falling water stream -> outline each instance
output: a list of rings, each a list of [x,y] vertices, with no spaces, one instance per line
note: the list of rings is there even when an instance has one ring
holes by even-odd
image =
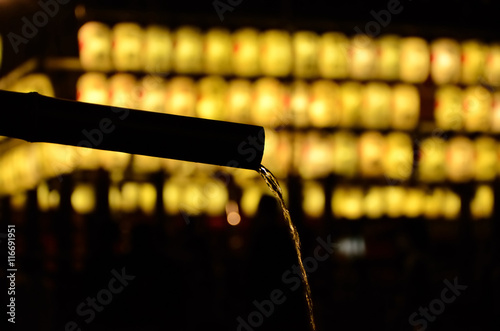
[[[270,189],[279,201],[281,206],[284,217],[288,225],[290,233],[294,243],[303,282],[304,286],[304,293],[308,308],[310,326],[312,331],[316,331],[313,312],[313,305],[311,295],[310,287],[305,269],[302,262],[300,237],[297,230],[291,219],[289,211],[284,201],[281,188],[275,176],[265,167],[261,165],[259,169],[259,173],[263,178]]]

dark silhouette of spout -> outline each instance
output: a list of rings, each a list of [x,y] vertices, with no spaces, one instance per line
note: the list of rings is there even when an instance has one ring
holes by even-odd
[[[43,96],[36,93],[19,93],[0,90],[0,135],[21,139],[31,142],[45,142],[122,152],[247,169],[258,170],[262,159],[265,139],[264,128],[257,126],[152,112],[71,101]]]

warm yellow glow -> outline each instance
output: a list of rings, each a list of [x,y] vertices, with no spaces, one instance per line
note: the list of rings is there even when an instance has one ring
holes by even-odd
[[[27,199],[27,195],[26,192],[20,192],[16,194],[15,194],[10,197],[10,206],[15,210],[21,210],[25,208]]]
[[[181,76],[176,76],[167,83],[167,93],[165,101],[165,112],[169,114],[174,114],[178,115],[191,116],[195,116],[196,96],[196,87],[192,78]]]
[[[463,93],[464,128],[468,131],[477,132],[477,131],[486,132],[489,130],[491,123],[491,116],[493,97],[490,91],[484,87],[480,86],[468,86]]]
[[[111,54],[111,48],[112,40],[111,29],[105,24],[97,22],[87,22],[79,29],[78,33],[79,53],[82,66],[85,70],[92,71],[108,71],[112,69]]]
[[[232,211],[234,212],[230,212],[227,216],[227,221],[230,225],[235,226],[239,224],[241,220],[241,217],[239,213]]]
[[[109,189],[108,197],[109,207],[112,212],[119,212],[121,209],[121,194],[120,190],[117,185],[111,185]]]
[[[445,189],[445,194],[443,208],[443,215],[445,219],[452,220],[457,220],[460,214],[461,206],[461,200],[459,195],[452,191],[447,189],[446,191]]]
[[[493,190],[490,186],[486,185],[481,185],[477,187],[477,188],[474,196],[470,204],[471,216],[476,219],[488,218],[492,216],[494,208],[494,194]]]
[[[421,83],[425,81],[429,75],[430,67],[430,52],[428,44],[424,39],[417,37],[406,37],[401,39],[400,60],[400,78],[403,82],[414,83]]]
[[[461,89],[454,85],[446,85],[438,88],[435,94],[435,103],[434,116],[437,127],[446,130],[460,130],[463,126],[463,93]]]
[[[142,155],[133,155],[133,161],[132,165],[134,173],[152,173],[156,172],[160,170],[161,163],[161,159],[160,158]]]
[[[474,174],[475,160],[475,155],[474,146],[470,139],[462,136],[455,136],[448,141],[448,145],[446,151],[446,164],[447,176],[451,181],[458,182],[465,182],[473,178]]]
[[[148,111],[159,112],[164,112],[164,108],[166,96],[166,84],[164,79],[158,76],[148,75],[141,80],[140,84],[140,88],[139,109]]]
[[[386,154],[386,140],[379,131],[366,131],[359,138],[358,143],[360,154],[360,171],[362,176],[369,177],[378,177],[382,175],[384,170],[383,167]]]
[[[55,97],[54,89],[50,79],[47,75],[43,74],[30,74],[17,80],[9,89],[10,91],[21,92],[37,92],[40,94],[51,97]]]
[[[384,172],[386,177],[399,180],[406,180],[411,176],[413,168],[413,151],[412,140],[408,134],[397,132],[393,132],[386,135],[387,150],[386,154],[383,158],[384,166]]]
[[[315,218],[319,218],[324,214],[325,206],[325,194],[324,190],[322,186],[319,182],[311,181],[304,182],[303,193],[302,192],[303,198],[302,205],[303,209],[307,216]]]
[[[251,103],[252,85],[249,80],[239,79],[235,79],[230,81],[228,86],[227,101],[227,110],[228,120],[241,123],[250,123],[250,111]]]
[[[89,184],[78,184],[74,189],[71,195],[71,202],[73,209],[77,212],[81,214],[87,214],[92,212],[95,208],[96,201],[95,200],[95,191],[93,186]]]
[[[490,45],[487,54],[487,58],[486,65],[484,70],[484,74],[486,78],[487,83],[496,86],[500,86],[500,44],[496,43]]]
[[[233,72],[238,76],[247,77],[257,76],[260,72],[259,63],[259,33],[256,29],[250,28],[244,28],[235,31],[232,35],[232,44],[233,48],[232,57]]]
[[[124,212],[132,212],[136,211],[138,207],[139,197],[139,184],[134,182],[126,182],[122,187],[121,193],[122,193],[121,207]]]
[[[151,73],[166,73],[171,69],[172,47],[172,37],[170,31],[164,27],[155,25],[151,25],[146,28],[145,33],[144,66],[145,71]]]
[[[204,63],[204,71],[209,74],[227,74],[231,73],[230,61],[232,50],[232,41],[230,32],[225,29],[215,28],[208,30],[204,37],[204,49],[205,53],[203,57]]]
[[[357,138],[352,132],[348,131],[339,131],[333,134],[333,153],[332,157],[334,164],[334,171],[339,175],[349,177],[353,177],[356,175],[358,166],[359,159],[357,142]]]
[[[49,193],[48,199],[49,205],[51,209],[56,209],[59,207],[60,201],[60,195],[58,191],[56,190],[51,190]]]
[[[375,77],[379,79],[386,80],[395,80],[399,79],[400,53],[400,37],[396,35],[385,35],[380,37],[376,39],[378,57],[375,66]]]
[[[378,218],[382,217],[386,209],[385,206],[386,205],[385,200],[385,189],[381,187],[373,186],[368,189],[365,195],[363,203],[363,212],[367,217],[372,218]]]
[[[109,96],[108,87],[109,89],[107,78],[105,74],[94,72],[87,72],[82,75],[78,80],[76,86],[77,93],[76,97],[77,101],[100,104],[104,104],[105,105],[109,103]]]
[[[226,100],[227,84],[224,79],[218,76],[209,76],[201,79],[198,83],[198,100],[196,104],[196,113],[197,117],[218,120],[226,120],[227,116],[226,109]]]
[[[495,139],[487,136],[483,136],[476,139],[474,143],[475,145],[475,152],[476,158],[474,174],[475,175],[475,179],[480,181],[485,180],[491,181],[494,180],[497,174],[498,159],[497,150],[497,143]]]
[[[376,47],[374,39],[364,34],[356,34],[351,41],[349,55],[350,55],[349,70],[351,78],[358,80],[365,80],[373,78],[375,72],[376,52]]]
[[[368,129],[385,129],[389,127],[391,123],[391,101],[392,93],[391,89],[387,84],[378,82],[368,82],[363,91],[362,101],[363,111],[363,115],[360,116],[361,126]]]
[[[423,140],[420,144],[419,156],[418,171],[418,179],[425,182],[439,182],[444,180],[446,176],[446,144],[444,140],[436,137],[432,137]]]
[[[110,105],[117,107],[132,108],[136,109],[139,104],[139,90],[137,87],[137,82],[135,76],[131,74],[123,73],[117,73],[109,78],[109,101]]]
[[[173,178],[165,181],[163,188],[163,204],[165,212],[170,215],[174,215],[179,213],[179,209],[181,198],[182,191],[182,187],[183,183],[179,183],[179,181]]]
[[[437,85],[446,84],[452,84],[457,83],[460,77],[461,61],[461,56],[460,45],[453,39],[442,38],[433,41],[431,45],[431,76],[433,80]]]
[[[263,195],[263,191],[260,186],[253,184],[255,185],[250,185],[244,188],[243,189],[242,195],[241,199],[240,204],[242,211],[246,216],[251,217],[255,216],[262,196]]]
[[[323,78],[334,79],[342,79],[347,77],[349,67],[348,50],[350,46],[350,41],[344,34],[335,32],[327,32],[322,35],[319,40],[318,51],[318,66],[319,72]]]
[[[332,211],[335,217],[344,217],[350,219],[356,219],[360,218],[363,214],[363,193],[361,189],[356,187],[338,186],[333,191],[331,203],[332,207]]]
[[[119,71],[138,71],[143,69],[144,46],[143,46],[145,34],[142,28],[137,23],[131,23],[126,22],[122,23],[119,23],[114,26],[112,30],[112,36],[113,40],[112,45],[112,58],[115,69]]]
[[[406,188],[399,186],[389,186],[385,188],[386,194],[386,201],[387,205],[386,212],[389,217],[394,218],[403,216],[404,211],[404,207],[406,203]]]
[[[423,212],[424,207],[425,203],[425,195],[423,189],[419,188],[408,188],[406,194],[404,205],[404,216],[411,218],[420,217]]]
[[[443,211],[443,204],[445,200],[445,193],[444,189],[440,188],[435,188],[430,192],[426,195],[425,199],[424,212],[424,216],[429,219],[435,219],[441,216]]]
[[[153,184],[149,183],[143,183],[139,185],[138,203],[139,207],[145,214],[152,215],[155,211],[157,196],[156,188]]]
[[[203,194],[207,202],[204,210],[208,215],[212,216],[223,215],[228,202],[228,194],[227,187],[220,181],[213,179],[207,179],[206,182],[202,183]]]
[[[361,114],[362,89],[363,89],[362,85],[358,82],[350,81],[352,82],[345,82],[340,85],[341,114],[339,124],[341,127],[348,128],[360,126],[359,125]]]
[[[289,74],[291,70],[293,59],[291,37],[287,31],[281,30],[268,30],[261,33],[259,42],[260,52],[260,58],[259,56],[261,70],[264,75],[281,77]]]
[[[201,32],[198,28],[190,26],[182,26],[176,30],[174,36],[173,63],[173,67],[175,71],[181,74],[193,74],[200,73],[202,69],[203,39]]]
[[[404,84],[398,84],[393,87],[392,98],[392,105],[393,107],[391,120],[393,129],[406,130],[414,130],[418,123],[420,112],[420,96],[418,90],[414,85]]]
[[[327,80],[318,80],[313,83],[311,87],[311,94],[312,100],[309,105],[308,114],[309,112],[309,120],[311,124],[316,127],[333,127],[339,124],[341,114],[340,109],[340,101],[339,103],[340,96],[338,85],[331,81]]]
[[[318,43],[319,37],[315,32],[307,31],[298,31],[293,34],[292,40],[294,61],[293,64],[293,72],[294,76],[302,78],[308,78],[315,77],[317,74]]]
[[[486,60],[487,46],[477,40],[469,40],[462,42],[461,47],[462,59],[463,61],[461,67],[461,82],[466,85],[472,85],[477,83],[483,74]]]

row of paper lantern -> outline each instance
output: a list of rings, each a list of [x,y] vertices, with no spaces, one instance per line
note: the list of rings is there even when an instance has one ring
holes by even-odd
[[[301,134],[281,132],[267,137],[263,163],[279,177],[285,177],[290,173],[295,173],[304,179],[321,178],[333,174],[348,178],[363,178],[386,179],[389,184],[413,178],[420,182],[443,182],[448,181],[457,183],[473,181],[494,181],[500,173],[500,145],[493,137],[483,136],[472,139],[462,136],[455,136],[446,140],[444,136],[434,135],[418,140],[403,132],[392,132],[385,134],[375,131],[367,131],[358,135],[348,131],[339,131],[332,134],[308,133]]]
[[[189,77],[179,76],[166,80],[156,76],[147,76],[138,81],[136,77],[130,74],[122,73],[108,77],[101,73],[92,72],[82,75],[77,84],[77,99],[81,101],[189,116],[261,125],[267,127],[293,126],[298,127],[358,127],[372,129],[387,129],[412,130],[418,125],[420,110],[420,96],[417,88],[409,84],[397,84],[393,86],[379,82],[369,82],[365,84],[351,81],[338,84],[330,80],[319,80],[308,83],[300,79],[287,85],[274,78],[269,77],[259,78],[254,82],[244,79],[226,80],[219,76],[208,76],[196,81]]]
[[[462,202],[459,194],[446,187],[437,187],[373,186],[365,188],[357,186],[341,185],[333,188],[330,202],[333,216],[337,218],[356,219],[363,217],[374,219],[385,217],[394,218],[406,217],[410,218],[423,217],[429,219],[439,219],[455,220],[460,217]],[[262,196],[271,194],[262,183],[255,181],[242,188],[242,194],[239,202],[230,200],[227,186],[219,180],[206,176],[182,177],[176,176],[165,181],[162,194],[164,212],[172,216],[181,214],[187,218],[198,215],[215,216],[226,215],[229,224],[238,225],[241,219],[241,214],[247,217],[255,217]],[[109,188],[109,206],[112,213],[131,213],[139,211],[152,216],[156,211],[158,193],[153,184],[145,182],[125,182],[121,186],[113,185]],[[302,182],[302,199],[301,203],[304,214],[309,218],[319,218],[324,217],[327,203],[324,185],[320,181],[306,180]],[[470,214],[475,219],[490,218],[494,211],[494,193],[492,187],[487,185],[479,185],[474,188],[474,193],[470,202]],[[95,211],[96,201],[96,189],[90,184],[80,183],[75,186],[71,195],[71,204],[76,213],[87,214]],[[38,207],[42,212],[58,208],[60,198],[58,190],[49,190],[45,183],[41,183],[37,190]],[[285,185],[283,193],[287,193]]]
[[[368,131],[358,134],[347,131],[341,131],[325,134],[315,132],[301,133],[279,132],[268,130],[266,134],[266,145],[262,162],[279,178],[284,178],[292,172],[306,179],[319,178],[334,174],[348,178],[385,178],[388,182],[405,181],[412,177],[421,182],[443,182],[494,181],[500,172],[500,145],[493,137],[483,136],[472,139],[462,136],[455,136],[449,139],[444,136],[434,135],[418,140],[403,132],[392,132],[385,134],[375,131]],[[198,173],[210,173],[221,168],[216,166],[123,153],[44,143],[21,144],[4,153],[0,158],[0,194],[10,194],[35,187],[41,180],[56,177],[77,170],[92,170],[103,168],[110,172],[113,180],[121,180],[125,171],[129,166],[135,174],[146,174],[162,171],[186,176]],[[257,174],[251,171],[228,168],[221,169],[232,174],[237,181],[255,178]]]
[[[81,62],[84,69],[91,70],[144,71],[158,73],[176,72],[182,74],[231,74],[244,77],[269,76],[281,77],[291,75],[302,78],[315,78],[369,80],[367,79],[396,80],[412,83],[422,83],[430,76],[436,84],[454,83],[473,84],[482,79],[492,85],[500,85],[500,44],[488,45],[477,40],[457,41],[446,37],[429,42],[419,37],[400,37],[396,35],[386,35],[375,39],[361,34],[349,37],[339,32],[328,32],[320,34],[310,31],[298,31],[293,33],[283,30],[273,30],[259,31],[253,28],[242,28],[233,32],[222,28],[215,28],[204,31],[192,26],[183,26],[175,29],[154,25],[143,28],[139,24],[128,22],[119,23],[111,27],[99,22],[87,22],[80,29],[78,35]]]

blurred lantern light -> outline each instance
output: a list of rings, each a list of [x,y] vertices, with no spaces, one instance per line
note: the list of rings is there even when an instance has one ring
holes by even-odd
[[[110,186],[108,196],[109,207],[112,213],[113,212],[117,212],[121,211],[121,193],[119,187],[115,184]]]
[[[203,193],[207,201],[204,211],[210,216],[216,216],[223,215],[225,209],[227,205],[229,196],[226,186],[222,182],[212,178],[207,178],[202,185],[203,185]]]
[[[360,135],[358,142],[358,148],[360,155],[360,171],[362,176],[367,177],[380,177],[384,172],[384,161],[387,149],[386,139],[379,131],[367,131]]]
[[[420,148],[418,152],[418,179],[425,182],[442,182],[446,177],[446,144],[444,140],[436,137],[424,139],[420,144]]]
[[[283,103],[285,92],[283,86],[277,79],[269,77],[264,77],[257,80],[254,85],[254,90],[251,114],[253,124],[259,125],[267,127],[280,126],[288,123],[289,119],[284,117],[284,103]]]
[[[166,87],[164,79],[158,76],[148,75],[142,79],[140,83],[139,104],[138,109],[149,111],[158,112],[164,112],[165,101],[166,95]]]
[[[196,113],[197,117],[216,120],[227,120],[226,104],[227,84],[225,80],[219,76],[209,76],[201,79],[198,83],[198,100],[196,104]]]
[[[476,40],[467,40],[461,43],[461,61],[462,59],[461,68],[461,83],[467,85],[472,85],[478,83],[483,77],[484,73],[484,69],[486,60],[487,46],[481,42]]]
[[[125,73],[119,73],[113,75],[109,80],[109,101],[110,105],[117,107],[131,108],[136,109],[139,104],[139,89],[134,75]]]
[[[471,215],[474,219],[480,219],[489,218],[492,216],[494,208],[494,194],[493,190],[490,186],[486,185],[479,185],[476,189],[473,199],[470,203],[470,207]]]
[[[357,172],[359,159],[358,150],[358,145],[357,138],[352,132],[348,131],[339,131],[333,134],[333,153],[332,157],[334,164],[334,171],[339,175],[345,176],[351,178],[355,176]]]
[[[374,78],[375,71],[376,55],[377,51],[374,39],[365,34],[357,34],[352,38],[348,54],[349,56],[349,69],[350,77],[357,80],[368,80]]]
[[[308,111],[309,115],[309,122],[315,127],[333,127],[338,125],[341,116],[340,109],[340,95],[338,85],[331,81],[327,80],[318,80],[313,83],[311,87],[311,91],[309,107]]]
[[[279,77],[283,77],[289,75],[291,71],[293,62],[292,43],[290,35],[287,31],[281,30],[268,30],[261,33],[259,37],[259,51],[260,69],[264,75]]]
[[[393,87],[392,98],[392,128],[399,130],[411,130],[415,129],[419,121],[420,109],[420,96],[418,90],[415,86],[407,84],[398,84]]]
[[[151,25],[145,29],[144,58],[144,68],[147,73],[159,73],[164,74],[170,71],[172,64],[172,50],[173,46],[172,41],[172,36],[169,30],[163,26]]]
[[[225,210],[226,208],[227,221],[230,225],[235,226],[239,224],[241,220],[241,216],[239,213],[239,209],[238,204],[234,201],[230,200],[226,204]]]
[[[324,189],[320,183],[315,181],[304,181],[303,186],[302,197],[303,195],[302,206],[304,211],[307,216],[313,218],[317,218],[321,217],[324,213],[325,209],[325,194]]]
[[[231,73],[231,64],[232,42],[230,32],[225,29],[215,28],[207,31],[204,37],[204,44],[203,48],[204,52],[203,57],[204,73],[211,74],[226,75]]]
[[[254,185],[249,185],[243,188],[242,196],[240,203],[242,211],[246,216],[251,217],[255,216],[262,196],[263,192],[262,188],[258,185],[252,184]]]
[[[350,41],[344,34],[335,32],[328,32],[321,35],[318,44],[318,68],[320,76],[327,79],[343,79],[348,77],[350,65],[349,64],[348,50],[350,46]]]
[[[340,97],[341,103],[340,107],[341,111],[339,125],[345,128],[351,128],[359,126],[361,116],[362,94],[363,87],[359,82],[352,81],[340,84]]]
[[[195,83],[192,78],[181,76],[176,76],[167,83],[167,93],[165,101],[165,112],[169,114],[188,116],[195,116],[195,111],[197,95]]]
[[[438,187],[433,189],[426,195],[425,199],[424,212],[424,216],[429,219],[436,219],[443,215],[443,208],[445,200],[445,193],[444,189]]]
[[[293,126],[298,128],[305,127],[309,125],[309,103],[311,98],[309,85],[305,81],[299,80],[295,80],[290,87],[290,98],[289,105],[290,113],[292,120]]]
[[[428,78],[430,70],[430,53],[428,44],[424,39],[417,37],[406,37],[401,39],[400,52],[400,78],[403,82],[414,83],[422,83]]]
[[[474,132],[486,132],[490,130],[491,110],[492,112],[491,106],[493,102],[493,98],[491,92],[483,86],[471,86],[466,88],[463,94],[464,127],[467,131]]]
[[[494,92],[492,96],[492,105],[490,121],[491,124],[490,129],[492,133],[500,133],[500,92]]]
[[[299,31],[294,33],[292,38],[293,52],[293,72],[294,76],[302,78],[312,78],[317,76],[318,72],[318,36],[315,32],[307,31]]]
[[[419,188],[407,188],[406,194],[403,213],[405,217],[413,218],[420,217],[423,212],[424,207],[425,203],[425,195],[423,189]]]
[[[363,99],[362,103],[363,109],[363,116],[360,116],[361,124],[364,128],[371,129],[387,129],[391,123],[391,106],[392,92],[390,87],[386,83],[373,82],[369,82],[365,87],[363,91]]]
[[[237,76],[246,77],[251,77],[256,76],[260,73],[259,60],[259,32],[252,28],[244,28],[235,31],[232,35],[232,48],[233,46],[232,61],[233,71]]]
[[[406,192],[406,188],[401,186],[389,186],[385,188],[386,194],[386,200],[387,206],[389,206],[386,210],[387,215],[392,218],[397,218],[403,216],[404,212],[405,204],[407,203],[406,198],[407,193]]]
[[[383,159],[384,165],[384,175],[389,178],[403,181],[409,179],[412,173],[413,167],[413,158],[414,160],[412,140],[408,134],[397,132],[392,132],[387,135],[386,138],[387,153]]]
[[[446,161],[447,177],[454,182],[465,182],[473,179],[476,160],[476,156],[473,143],[470,139],[462,136],[455,136],[448,141],[446,152]]]
[[[460,214],[461,208],[461,200],[459,195],[452,191],[448,189],[446,189],[443,204],[443,208],[442,212],[445,219],[450,220],[457,220]]]
[[[80,60],[83,69],[90,71],[108,71],[112,70],[111,52],[112,38],[111,29],[106,25],[102,23],[91,21],[93,22],[88,22],[81,26],[78,32],[78,37]]]
[[[443,38],[432,41],[431,45],[431,76],[435,84],[439,85],[446,84],[455,84],[459,81],[461,70],[461,51],[459,43],[452,39]]]
[[[377,54],[378,57],[375,66],[375,77],[382,80],[389,80],[391,81],[399,79],[400,57],[400,37],[396,35],[384,35],[376,40]]]
[[[165,212],[169,215],[175,215],[180,212],[180,208],[183,186],[186,182],[177,178],[173,177],[165,181],[163,188],[163,204]]]
[[[95,199],[95,191],[93,186],[89,184],[77,184],[74,189],[71,195],[71,203],[74,210],[78,213],[82,214],[86,214],[90,213],[94,211],[96,202]]]
[[[481,181],[493,181],[496,177],[498,162],[497,148],[497,144],[494,138],[486,136],[481,136],[474,141],[476,158],[474,174],[475,179]]]
[[[252,89],[252,85],[249,80],[241,79],[234,79],[229,82],[227,94],[227,98],[226,103],[228,115],[228,120],[230,121],[242,123],[251,123],[250,115],[251,103]]]
[[[14,194],[10,198],[10,205],[12,209],[17,210],[22,210],[25,208],[27,200],[27,195],[25,191]]]
[[[500,44],[493,44],[489,47],[486,58],[486,63],[484,72],[486,79],[487,83],[494,86],[500,86]]]
[[[140,208],[145,214],[149,215],[153,215],[155,211],[157,196],[156,188],[153,184],[149,183],[143,183],[139,185],[138,204]]]
[[[145,34],[142,28],[136,23],[123,22],[115,25],[112,30],[112,57],[115,68],[119,71],[139,71],[143,69],[143,63],[144,49],[143,45]]]
[[[78,80],[76,86],[76,97],[77,101],[91,103],[107,105],[109,102],[109,88],[107,79],[105,74],[101,73],[93,72],[87,72],[82,75]]]
[[[368,188],[367,192],[365,194],[363,204],[363,213],[368,217],[374,219],[382,217],[385,212],[386,207],[385,198],[385,189],[377,186],[373,186]]]
[[[131,213],[136,211],[138,207],[140,191],[139,184],[135,182],[127,182],[123,184],[121,191],[121,206],[123,211]]]
[[[37,190],[37,199],[38,207],[40,211],[45,212],[49,210],[50,209],[49,194],[49,190],[48,186],[46,182],[42,182],[38,185]]]
[[[459,87],[452,85],[446,85],[438,88],[435,94],[434,116],[437,127],[446,130],[460,130],[463,126],[463,92]]]
[[[176,72],[182,74],[196,74],[202,71],[203,40],[202,34],[198,28],[191,26],[182,26],[175,31],[174,36],[173,63],[173,67]]]

